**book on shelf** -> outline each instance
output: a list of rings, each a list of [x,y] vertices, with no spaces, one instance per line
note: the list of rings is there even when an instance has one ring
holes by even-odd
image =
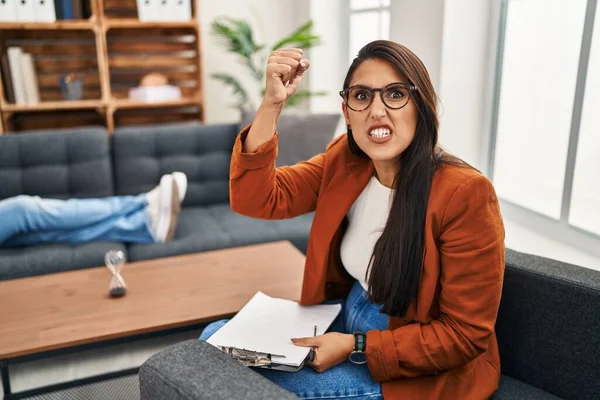
[[[138,19],[143,22],[148,21],[187,21],[191,20],[191,0],[137,0]]]
[[[17,105],[36,104],[40,101],[39,91],[36,73],[32,55],[28,53],[24,53],[20,47],[9,47],[5,56],[3,55],[1,64],[3,81],[6,92],[6,100]]]
[[[154,21],[158,19],[158,4],[160,0],[137,0],[136,3],[137,5],[138,19],[143,22],[150,21]]]
[[[68,20],[73,19],[73,15],[71,3],[71,0],[54,0],[56,1],[55,6],[56,10],[57,18],[63,20]]]
[[[1,54],[0,62],[1,80],[2,78],[5,100],[9,103],[15,103],[15,98],[10,71],[9,62],[7,53]]]
[[[171,7],[171,12],[170,16],[171,20],[178,21],[189,21],[192,19],[191,4],[190,0],[169,0],[172,2]]]
[[[0,2],[0,22],[13,22],[17,20],[17,0],[5,0]]]
[[[71,3],[73,11],[73,18],[76,19],[83,19],[83,11],[82,0],[71,0]]]
[[[34,0],[34,6],[35,18],[36,22],[56,22],[56,17],[54,0]]]
[[[55,22],[56,19],[55,6],[54,0],[0,0],[0,22]]]
[[[27,101],[28,104],[35,104],[39,103],[40,98],[39,93],[36,73],[32,55],[29,53],[23,53],[21,57],[23,76],[23,81],[24,83]]]
[[[94,0],[55,0],[56,4],[56,10],[57,18],[63,20],[69,20],[82,19],[91,16],[86,13],[90,8],[90,1]]]
[[[17,21],[22,22],[35,22],[35,17],[34,0],[17,0]]]
[[[92,12],[91,1],[94,1],[92,0],[87,0],[89,1],[83,0],[82,3],[82,8],[83,18],[85,18],[86,19],[91,17],[92,16]]]
[[[8,62],[9,60],[10,75],[14,92],[15,104],[22,105],[26,104],[27,100],[24,83],[22,74],[21,63],[22,51],[20,47],[11,47],[7,49]]]

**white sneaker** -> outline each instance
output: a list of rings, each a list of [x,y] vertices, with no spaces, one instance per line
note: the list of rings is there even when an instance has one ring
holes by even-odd
[[[174,235],[178,217],[181,208],[180,203],[178,184],[170,173],[161,177],[159,186],[147,194],[148,204],[148,213],[154,237],[156,242],[163,243],[172,240]]]
[[[177,185],[179,198],[180,202],[183,202],[184,199],[187,191],[187,187],[188,183],[187,178],[185,174],[181,172],[173,172],[171,175],[175,181]]]

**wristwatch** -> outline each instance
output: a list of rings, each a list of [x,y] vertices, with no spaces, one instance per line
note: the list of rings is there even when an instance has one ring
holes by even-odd
[[[367,362],[366,353],[366,334],[356,330],[353,334],[355,339],[355,343],[354,348],[352,352],[349,356],[350,361],[356,364],[363,364]]]

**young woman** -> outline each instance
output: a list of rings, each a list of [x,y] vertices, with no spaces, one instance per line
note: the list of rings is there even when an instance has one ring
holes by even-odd
[[[269,58],[265,96],[253,124],[241,132],[234,146],[230,179],[232,208],[243,215],[280,220],[316,210],[308,245],[301,304],[316,304],[336,297],[345,299],[341,322],[330,332],[314,338],[291,339],[297,345],[317,348],[312,366],[294,374],[256,369],[260,373],[301,398],[404,399],[486,399],[498,389],[500,362],[494,328],[502,290],[504,263],[504,229],[496,195],[488,178],[438,147],[437,99],[427,70],[415,54],[402,45],[388,41],[375,41],[362,48],[350,67],[340,93],[348,132],[332,141],[325,152],[294,166],[274,168],[279,137],[275,129],[284,101],[295,93],[309,64],[299,49],[276,50]],[[222,325],[222,321],[208,326],[202,336],[204,340]]]

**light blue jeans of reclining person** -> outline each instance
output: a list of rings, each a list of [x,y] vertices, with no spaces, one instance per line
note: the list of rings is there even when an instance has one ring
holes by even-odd
[[[153,243],[154,239],[147,215],[146,207],[148,203],[146,193],[135,196],[120,196],[95,199],[71,199],[67,200],[45,199],[35,196],[17,196],[0,201],[0,246],[11,246],[32,245],[53,242],[76,244],[95,240],[136,243]]]
[[[303,399],[327,399],[378,400],[383,399],[380,383],[373,380],[366,364],[356,365],[348,360],[322,373],[315,372],[312,368],[307,366],[298,372],[293,373],[257,368],[253,369],[279,386]],[[355,282],[346,300],[341,302],[343,307],[341,312],[329,331],[351,333],[358,330],[365,332],[372,329],[387,330],[388,316],[380,312],[381,306],[371,303],[366,292],[359,283]],[[200,337],[201,340],[206,340],[225,324],[228,320],[220,320],[209,325],[205,328]]]

